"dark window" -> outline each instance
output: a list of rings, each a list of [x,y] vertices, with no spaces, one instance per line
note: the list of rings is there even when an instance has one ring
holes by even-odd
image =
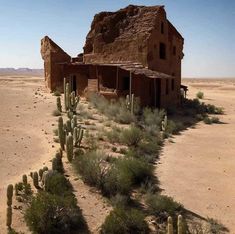
[[[166,59],[166,45],[164,43],[160,43],[159,54],[160,59]]]
[[[171,90],[174,91],[175,87],[175,80],[173,78],[171,81]]]
[[[123,80],[123,90],[129,90],[130,88],[130,77],[124,77]]]
[[[176,46],[173,46],[173,55],[176,55]]]
[[[166,95],[168,95],[169,91],[169,80],[167,78],[166,83]]]
[[[161,22],[161,33],[164,34],[164,24],[165,23]]]

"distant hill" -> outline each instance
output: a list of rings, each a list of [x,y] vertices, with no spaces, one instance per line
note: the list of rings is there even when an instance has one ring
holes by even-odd
[[[19,69],[11,68],[0,68],[0,75],[6,75],[4,76],[12,75],[29,76],[43,76],[44,74],[44,70],[42,69],[38,69],[22,68],[17,68]]]

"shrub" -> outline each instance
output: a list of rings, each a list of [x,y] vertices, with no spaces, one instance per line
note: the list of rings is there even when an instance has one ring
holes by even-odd
[[[52,113],[53,116],[61,116],[61,112],[57,110],[54,110]]]
[[[104,158],[102,154],[96,151],[91,151],[81,155],[74,160],[74,166],[75,168],[79,173],[82,177],[84,181],[90,185],[95,186],[99,189],[102,185],[104,179],[104,175],[105,171],[103,167],[102,166],[103,158]]]
[[[151,165],[144,161],[135,158],[131,158],[127,157],[128,158],[119,158],[115,160],[113,164],[105,176],[102,191],[105,195],[110,196],[117,195],[115,194],[119,193],[123,195],[129,195],[134,185],[140,184],[144,181],[152,177],[152,165]]]
[[[212,124],[212,122],[210,118],[206,116],[203,120],[205,124]]]
[[[61,96],[61,95],[60,91],[56,90],[55,92],[54,90],[53,96]]]
[[[122,132],[121,128],[114,126],[110,131],[106,131],[105,134],[110,142],[113,143],[119,143],[120,141],[121,132]]]
[[[56,195],[58,195],[64,197],[72,194],[72,187],[69,181],[63,175],[59,173],[54,171],[51,175],[52,176],[48,176],[45,182],[45,190],[50,193]]]
[[[134,115],[129,111],[127,109],[121,108],[117,114],[115,115],[114,120],[119,123],[124,124],[129,124],[133,122],[135,122],[135,120],[136,120]]]
[[[151,215],[160,216],[166,218],[169,216],[173,216],[179,211],[182,209],[182,205],[176,202],[170,197],[158,194],[154,194],[150,193],[146,195],[146,202],[148,209],[148,210]]]
[[[143,219],[145,218],[144,214],[140,211],[136,209],[126,209],[122,208],[118,207],[120,208],[115,208],[109,215],[106,219],[104,223],[101,228],[101,233],[104,234],[121,234],[119,233],[126,234],[145,234],[149,233],[149,229],[147,224],[145,220]]]
[[[200,91],[196,94],[196,97],[199,99],[203,99],[204,97],[204,93]]]
[[[214,123],[218,123],[216,124],[220,123],[220,121],[218,117],[211,117],[211,122]]]
[[[25,217],[26,223],[30,230],[34,233],[45,233],[49,234],[58,233],[58,234],[63,233],[72,233],[75,231],[81,231],[86,229],[86,225],[80,209],[80,208],[76,206],[76,202],[75,198],[71,197],[63,197],[56,195],[44,192],[39,192],[32,200],[31,204],[27,209],[25,213]]]
[[[123,130],[121,135],[120,138],[120,139],[122,143],[127,145],[128,146],[132,146],[136,147],[139,143],[141,140],[143,136],[142,131],[138,128],[132,125],[129,129],[127,129]]]

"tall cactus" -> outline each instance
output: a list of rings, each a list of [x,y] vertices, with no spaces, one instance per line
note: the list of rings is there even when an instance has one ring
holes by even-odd
[[[183,234],[183,227],[182,216],[180,215],[179,214],[177,224],[178,230],[178,234]]]
[[[78,95],[77,97],[74,90],[70,95],[70,111],[74,113],[76,113],[77,106],[80,100],[80,98]]]
[[[6,226],[10,229],[11,229],[12,221],[12,207],[10,206],[7,207],[6,222]]]
[[[72,131],[71,120],[67,120],[66,122],[66,126],[67,134],[68,136],[68,133],[72,133]]]
[[[70,87],[69,83],[66,83],[65,94],[66,98],[65,99],[66,103],[65,104],[67,112],[68,111],[70,107]]]
[[[167,224],[167,234],[173,234],[173,222],[171,217],[168,217]]]
[[[66,150],[68,161],[71,162],[73,158],[73,137],[70,133],[66,138]]]
[[[36,189],[39,189],[40,188],[39,183],[39,179],[38,174],[39,173],[35,172],[33,174],[33,183]]]
[[[13,185],[11,184],[9,184],[7,188],[7,205],[10,206],[12,205],[13,189]]]
[[[44,172],[43,169],[39,169],[39,174],[38,172],[39,176],[39,179],[42,180],[43,172]]]
[[[74,146],[76,147],[80,147],[84,132],[85,131],[81,128],[80,124],[79,127],[75,127],[73,132]]]
[[[76,126],[77,128],[77,116],[75,115],[73,115],[73,117],[71,121],[71,126],[73,130]]]
[[[57,110],[60,112],[62,112],[62,108],[61,101],[60,97],[57,97]]]
[[[129,95],[126,96],[126,105],[128,110],[130,110],[131,114],[134,114],[134,94],[131,94],[131,96]]]
[[[60,116],[58,120],[58,132],[60,144],[62,150],[64,150],[65,140],[65,133],[64,129],[63,118]]]
[[[64,78],[64,107],[66,112],[68,110],[67,101],[66,88],[66,78]]]

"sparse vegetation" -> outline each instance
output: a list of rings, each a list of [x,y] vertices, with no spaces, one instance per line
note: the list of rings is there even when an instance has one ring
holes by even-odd
[[[145,219],[145,215],[140,211],[136,209],[131,208],[133,209],[128,208],[126,209],[122,207],[118,207],[113,210],[106,219],[104,223],[101,228],[101,233],[104,234],[120,234],[118,233],[127,234],[145,234],[149,233],[149,229],[147,223],[144,219]]]
[[[204,93],[201,91],[199,91],[196,95],[197,98],[199,99],[203,99],[204,97]]]
[[[61,112],[57,110],[54,110],[52,113],[52,115],[56,117],[61,116]]]

